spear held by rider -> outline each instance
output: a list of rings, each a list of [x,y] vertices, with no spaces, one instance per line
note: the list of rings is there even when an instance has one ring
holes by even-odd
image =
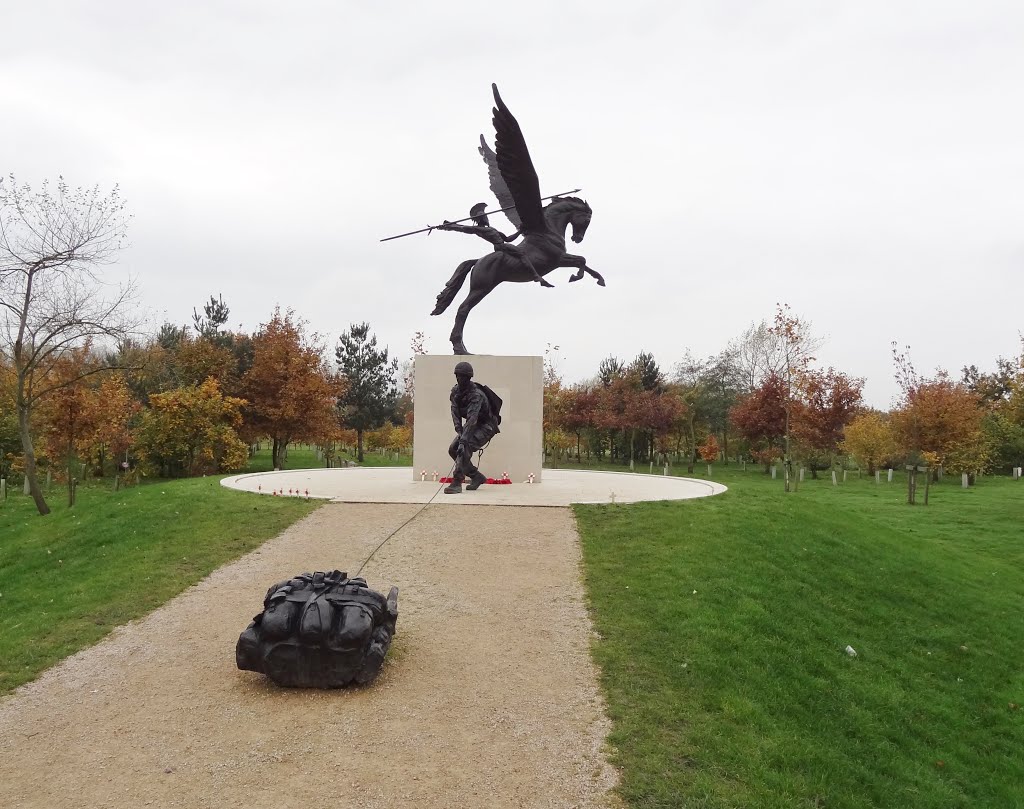
[[[383,242],[421,233],[430,232],[441,227],[440,225],[435,225],[413,231],[400,234],[393,236],[380,239],[380,242]],[[580,188],[542,198],[542,200],[548,200],[579,193],[582,189]],[[515,204],[492,211],[484,211],[483,215],[492,215],[509,211],[515,209]],[[472,216],[449,222],[446,220],[445,224],[457,224],[472,220]]]

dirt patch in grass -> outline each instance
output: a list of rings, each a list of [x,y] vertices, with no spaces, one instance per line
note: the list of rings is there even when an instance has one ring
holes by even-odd
[[[602,751],[608,726],[588,650],[591,631],[583,601],[578,542],[570,512],[563,509],[430,507],[382,549],[364,571],[371,586],[385,592],[392,583],[400,587],[398,634],[380,679],[368,689],[332,691],[284,690],[257,675],[234,668],[234,645],[240,631],[260,608],[267,585],[304,570],[354,569],[387,534],[416,511],[417,505],[327,505],[237,562],[224,567],[144,619],[118,629],[103,642],[72,657],[0,702],[0,779],[5,807],[245,806],[254,808],[311,805],[382,807],[608,806],[615,776]]]

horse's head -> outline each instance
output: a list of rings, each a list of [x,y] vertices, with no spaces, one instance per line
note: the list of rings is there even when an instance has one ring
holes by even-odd
[[[581,243],[584,237],[591,220],[592,210],[584,200],[581,207],[578,211],[574,211],[570,219],[573,231],[572,240],[575,243]]]
[[[562,227],[567,223],[572,224],[572,241],[576,243],[582,242],[591,219],[592,209],[586,201],[575,197],[559,197],[547,206],[547,210],[554,220],[561,219],[560,223]]]

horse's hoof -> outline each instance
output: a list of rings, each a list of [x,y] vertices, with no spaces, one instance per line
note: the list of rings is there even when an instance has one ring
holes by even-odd
[[[603,278],[599,278],[597,282],[598,285],[603,287],[607,285],[606,284]]]
[[[569,282],[575,282],[581,279],[582,277],[583,276],[574,275],[569,277]]]
[[[554,288],[553,284],[542,279],[541,278],[540,283],[542,287],[550,288]]]

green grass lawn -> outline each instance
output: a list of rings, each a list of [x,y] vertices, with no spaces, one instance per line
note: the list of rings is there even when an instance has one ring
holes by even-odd
[[[833,488],[830,479],[803,483],[798,493],[784,494],[781,480],[715,465],[712,476],[731,488],[722,496],[686,502],[577,507],[592,614],[600,638],[593,644],[613,722],[614,761],[623,769],[622,795],[633,807],[1024,807],[1024,708],[1024,604],[1024,483],[988,478],[967,491],[950,479],[932,488],[930,506],[906,506],[905,480],[879,486],[866,477]]]
[[[223,488],[214,477],[148,483],[114,492],[109,482],[97,481],[79,486],[76,507],[68,509],[63,491],[57,486],[47,500],[54,512],[40,518],[31,499],[15,492],[0,507],[0,694],[5,693],[67,656],[99,640],[113,628],[150,611],[224,564],[255,548],[321,504],[298,499],[259,497]]]
[[[930,506],[906,507],[904,481],[877,486],[868,478],[833,487],[828,479],[806,482],[796,494],[783,494],[781,480],[716,465],[711,476],[731,487],[727,494],[689,502],[577,507],[592,614],[600,638],[593,644],[613,722],[614,761],[623,770],[622,795],[633,807],[1024,807],[1024,683],[1024,482],[987,478],[968,491],[952,480],[933,488]],[[68,510],[56,488],[50,499],[53,515],[38,518],[30,499],[15,493],[0,508],[0,693],[5,693],[62,658],[98,640],[115,626],[143,615],[220,566],[257,546],[318,505],[298,499],[258,497],[221,488],[217,478],[150,482],[114,493],[106,482],[82,484],[76,508]],[[318,466],[313,451],[292,448],[289,467]]]
[[[47,518],[39,517],[30,498],[13,489],[0,508],[0,694],[6,693],[70,654],[96,642],[117,626],[147,613],[219,567],[263,543],[320,504],[288,498],[262,498],[222,488],[217,477],[186,480],[146,481],[140,486],[113,491],[110,480],[93,480],[79,486],[75,509],[67,509],[64,489],[55,485],[47,500],[53,511]],[[321,467],[314,448],[296,445],[289,448],[288,469]],[[411,465],[411,458],[393,458],[365,452],[364,466]],[[264,448],[250,463],[246,471],[264,471],[270,469],[270,448]]]
[[[317,457],[316,449],[310,445],[294,444],[288,446],[286,469],[297,469],[320,468],[325,466],[324,462]],[[369,467],[392,466],[412,466],[412,455],[402,455],[397,458],[393,456],[364,451],[364,460],[361,466]],[[245,472],[262,472],[271,470],[271,448],[263,445],[254,457],[250,459]],[[355,452],[343,452],[340,457],[355,463]]]

